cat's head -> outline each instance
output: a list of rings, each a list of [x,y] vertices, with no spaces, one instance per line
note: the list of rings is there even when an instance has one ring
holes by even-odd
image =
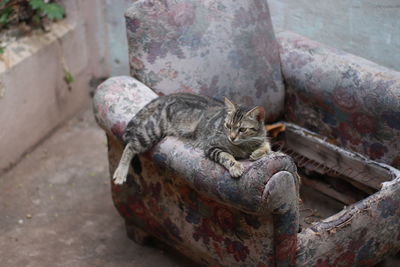
[[[225,132],[229,140],[232,144],[237,145],[244,143],[263,140],[266,135],[266,131],[264,126],[265,112],[263,107],[257,106],[249,110],[247,110],[233,103],[225,97],[224,101],[225,103],[226,116],[224,126]]]

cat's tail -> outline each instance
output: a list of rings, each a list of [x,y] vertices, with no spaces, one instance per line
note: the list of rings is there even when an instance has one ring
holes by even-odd
[[[115,184],[123,184],[126,180],[127,175],[129,170],[129,166],[132,159],[135,155],[134,150],[134,146],[133,142],[128,142],[124,149],[124,150],[118,165],[113,175],[113,179]]]
[[[123,135],[122,139],[126,144],[119,163],[113,175],[114,184],[123,184],[126,180],[131,160],[134,156],[145,152],[151,149],[153,145],[161,139],[164,135],[167,123],[167,114],[164,107],[167,103],[161,97],[154,100],[148,104],[135,115],[128,124]]]

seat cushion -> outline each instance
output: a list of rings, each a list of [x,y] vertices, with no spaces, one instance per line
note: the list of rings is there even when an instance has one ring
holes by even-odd
[[[283,110],[284,90],[281,74],[278,47],[274,34],[267,4],[264,0],[241,1],[221,0],[200,1],[196,0],[141,0],[134,3],[126,13],[127,30],[129,47],[131,74],[159,94],[167,94],[177,92],[188,92],[204,94],[220,99],[226,96],[241,104],[250,106],[260,105],[265,107],[268,121],[276,120]]]

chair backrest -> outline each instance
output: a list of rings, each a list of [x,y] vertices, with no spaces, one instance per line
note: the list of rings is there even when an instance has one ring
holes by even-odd
[[[250,106],[258,105],[265,106],[267,121],[276,120],[283,111],[284,89],[281,73],[279,53],[266,0],[248,0],[244,1],[224,0],[139,0],[132,5],[125,14],[126,18],[131,74],[133,76],[160,94],[167,94],[177,92],[190,92],[204,94],[220,99],[225,96],[241,104]]]

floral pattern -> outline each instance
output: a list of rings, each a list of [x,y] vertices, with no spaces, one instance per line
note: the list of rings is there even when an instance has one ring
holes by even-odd
[[[234,265],[239,263],[251,266],[259,264],[273,265],[274,253],[286,254],[284,252],[274,251],[274,239],[284,243],[286,239],[291,239],[290,246],[283,246],[281,251],[291,251],[290,257],[294,259],[298,224],[298,211],[297,194],[293,175],[296,171],[296,167],[291,158],[279,152],[275,152],[255,162],[244,162],[247,171],[241,179],[232,179],[223,167],[205,158],[202,151],[195,149],[172,137],[164,139],[149,152],[133,160],[126,183],[122,186],[112,185],[112,195],[115,206],[126,221],[140,228],[177,248],[183,253],[200,262],[210,264]],[[121,138],[128,121],[145,104],[136,102],[140,99],[147,103],[155,97],[154,93],[136,80],[128,77],[113,77],[99,86],[94,99],[94,110],[97,121],[108,134],[110,173],[114,171],[122,154],[123,146]],[[282,228],[277,237],[272,228],[272,220],[280,221]],[[292,199],[286,196],[292,188]],[[284,189],[286,198],[279,197]],[[274,216],[269,212],[274,209]],[[255,238],[261,241],[254,242]]]
[[[343,211],[328,218],[307,229],[298,235],[299,246],[297,252],[299,256],[296,263],[300,266],[373,266],[382,260],[384,256],[396,253],[400,247],[400,238],[398,227],[400,224],[400,172],[394,169],[396,179],[385,184],[382,190],[364,200],[345,208]]]
[[[126,14],[132,75],[138,78],[114,77],[101,84],[95,93],[93,106],[97,123],[107,132],[110,174],[114,172],[123,150],[121,137],[129,120],[146,104],[158,95],[179,91],[194,92],[220,97],[225,95],[248,105],[262,105],[266,108],[269,121],[278,118],[284,109],[286,119],[328,137],[330,142],[396,166],[400,166],[399,143],[399,104],[398,91],[400,80],[399,74],[345,53],[324,48],[319,44],[290,33],[279,34],[283,75],[287,84],[285,106],[278,48],[272,29],[268,8],[264,1],[188,0],[138,0]],[[291,158],[279,152],[275,152],[255,162],[244,162],[246,170],[242,179],[232,179],[222,167],[206,159],[201,152],[172,137],[164,139],[150,151],[132,161],[127,180],[123,186],[112,185],[112,197],[115,206],[126,222],[169,244],[188,256],[205,265],[246,266],[339,266],[362,265],[371,266],[400,248],[400,171],[385,165],[394,180],[384,183],[380,191],[299,233],[298,189],[295,184],[296,167]]]
[[[250,105],[260,105],[266,108],[268,121],[274,121],[282,114],[283,108],[284,90],[280,68],[280,62],[278,48],[274,35],[268,8],[265,1],[260,0],[244,1],[216,0],[205,1],[191,0],[143,0],[135,2],[126,13],[126,19],[130,58],[131,75],[152,88],[155,92],[165,94],[176,92],[187,92],[200,93],[221,99],[224,95],[238,102]]]
[[[379,192],[364,200],[348,207],[343,211],[308,228],[299,233],[297,193],[292,174],[296,172],[296,167],[290,158],[283,154],[277,152],[255,162],[244,162],[247,173],[240,179],[231,179],[222,167],[204,158],[201,152],[193,149],[176,139],[169,137],[154,147],[152,151],[134,159],[126,183],[122,186],[112,185],[112,195],[115,206],[125,220],[173,246],[186,255],[204,264],[230,266],[234,265],[253,266],[295,265],[302,266],[338,266],[359,264],[372,265],[378,262],[385,256],[400,249],[400,233],[397,229],[400,222],[400,172],[387,166],[393,177],[392,181],[385,183]],[[97,122],[107,131],[109,150],[110,174],[114,171],[122,153],[123,145],[120,138],[128,121],[145,103],[134,102],[140,99],[146,103],[156,96],[152,91],[131,77],[117,77],[108,80],[99,87],[94,98],[94,110]]]
[[[191,176],[185,176],[180,169],[175,169],[173,162],[179,162],[191,156],[192,165],[185,168],[196,168],[195,161],[209,161],[198,157],[198,152],[186,148],[186,153],[178,150],[170,150],[170,145],[184,146],[179,141],[167,138],[150,152],[136,159],[134,164],[141,164],[138,172],[131,168],[126,185],[122,186],[112,185],[112,195],[114,203],[119,212],[128,222],[132,223],[161,240],[173,246],[186,255],[198,261],[209,265],[218,264],[229,266],[241,263],[247,266],[253,266],[260,262],[264,262],[268,266],[272,266],[274,234],[272,227],[273,216],[259,211],[260,207],[267,205],[267,199],[263,200],[263,191],[258,191],[258,196],[253,200],[248,200],[253,206],[244,203],[240,205],[239,201],[245,201],[244,197],[249,198],[254,195],[235,196],[238,188],[232,183],[229,190],[222,190],[220,184],[229,185],[232,180],[218,165],[220,177],[215,177],[215,173],[210,172],[207,176],[208,169],[204,169],[205,175],[196,178],[198,171],[193,171]],[[122,152],[123,147],[118,139],[112,134],[108,134],[108,140],[110,145],[109,156],[111,174],[115,169]],[[205,192],[193,186],[192,179],[204,179],[211,191]],[[242,180],[257,184],[256,180],[269,179],[269,176],[246,176]],[[264,173],[276,172],[276,176],[283,172],[277,170],[265,171],[259,170]],[[294,206],[289,206],[289,210],[297,211],[297,200]],[[159,158],[166,160],[166,165],[159,165]],[[296,241],[291,245],[296,247]],[[257,164],[252,168],[257,169]]]
[[[300,125],[325,136],[340,146],[365,155],[372,159],[400,168],[399,158],[400,154],[400,99],[399,95],[400,81],[400,73],[380,66],[361,58],[350,55],[337,50],[327,48],[320,44],[293,33],[285,32],[279,34],[279,39],[283,74],[286,81],[286,94],[285,115],[287,120]]]
[[[137,80],[127,76],[120,76],[111,78],[102,83],[97,89],[93,101],[93,107],[97,123],[104,129],[121,138],[127,124],[134,114],[135,114],[144,106],[153,99],[158,96],[146,86]]]

